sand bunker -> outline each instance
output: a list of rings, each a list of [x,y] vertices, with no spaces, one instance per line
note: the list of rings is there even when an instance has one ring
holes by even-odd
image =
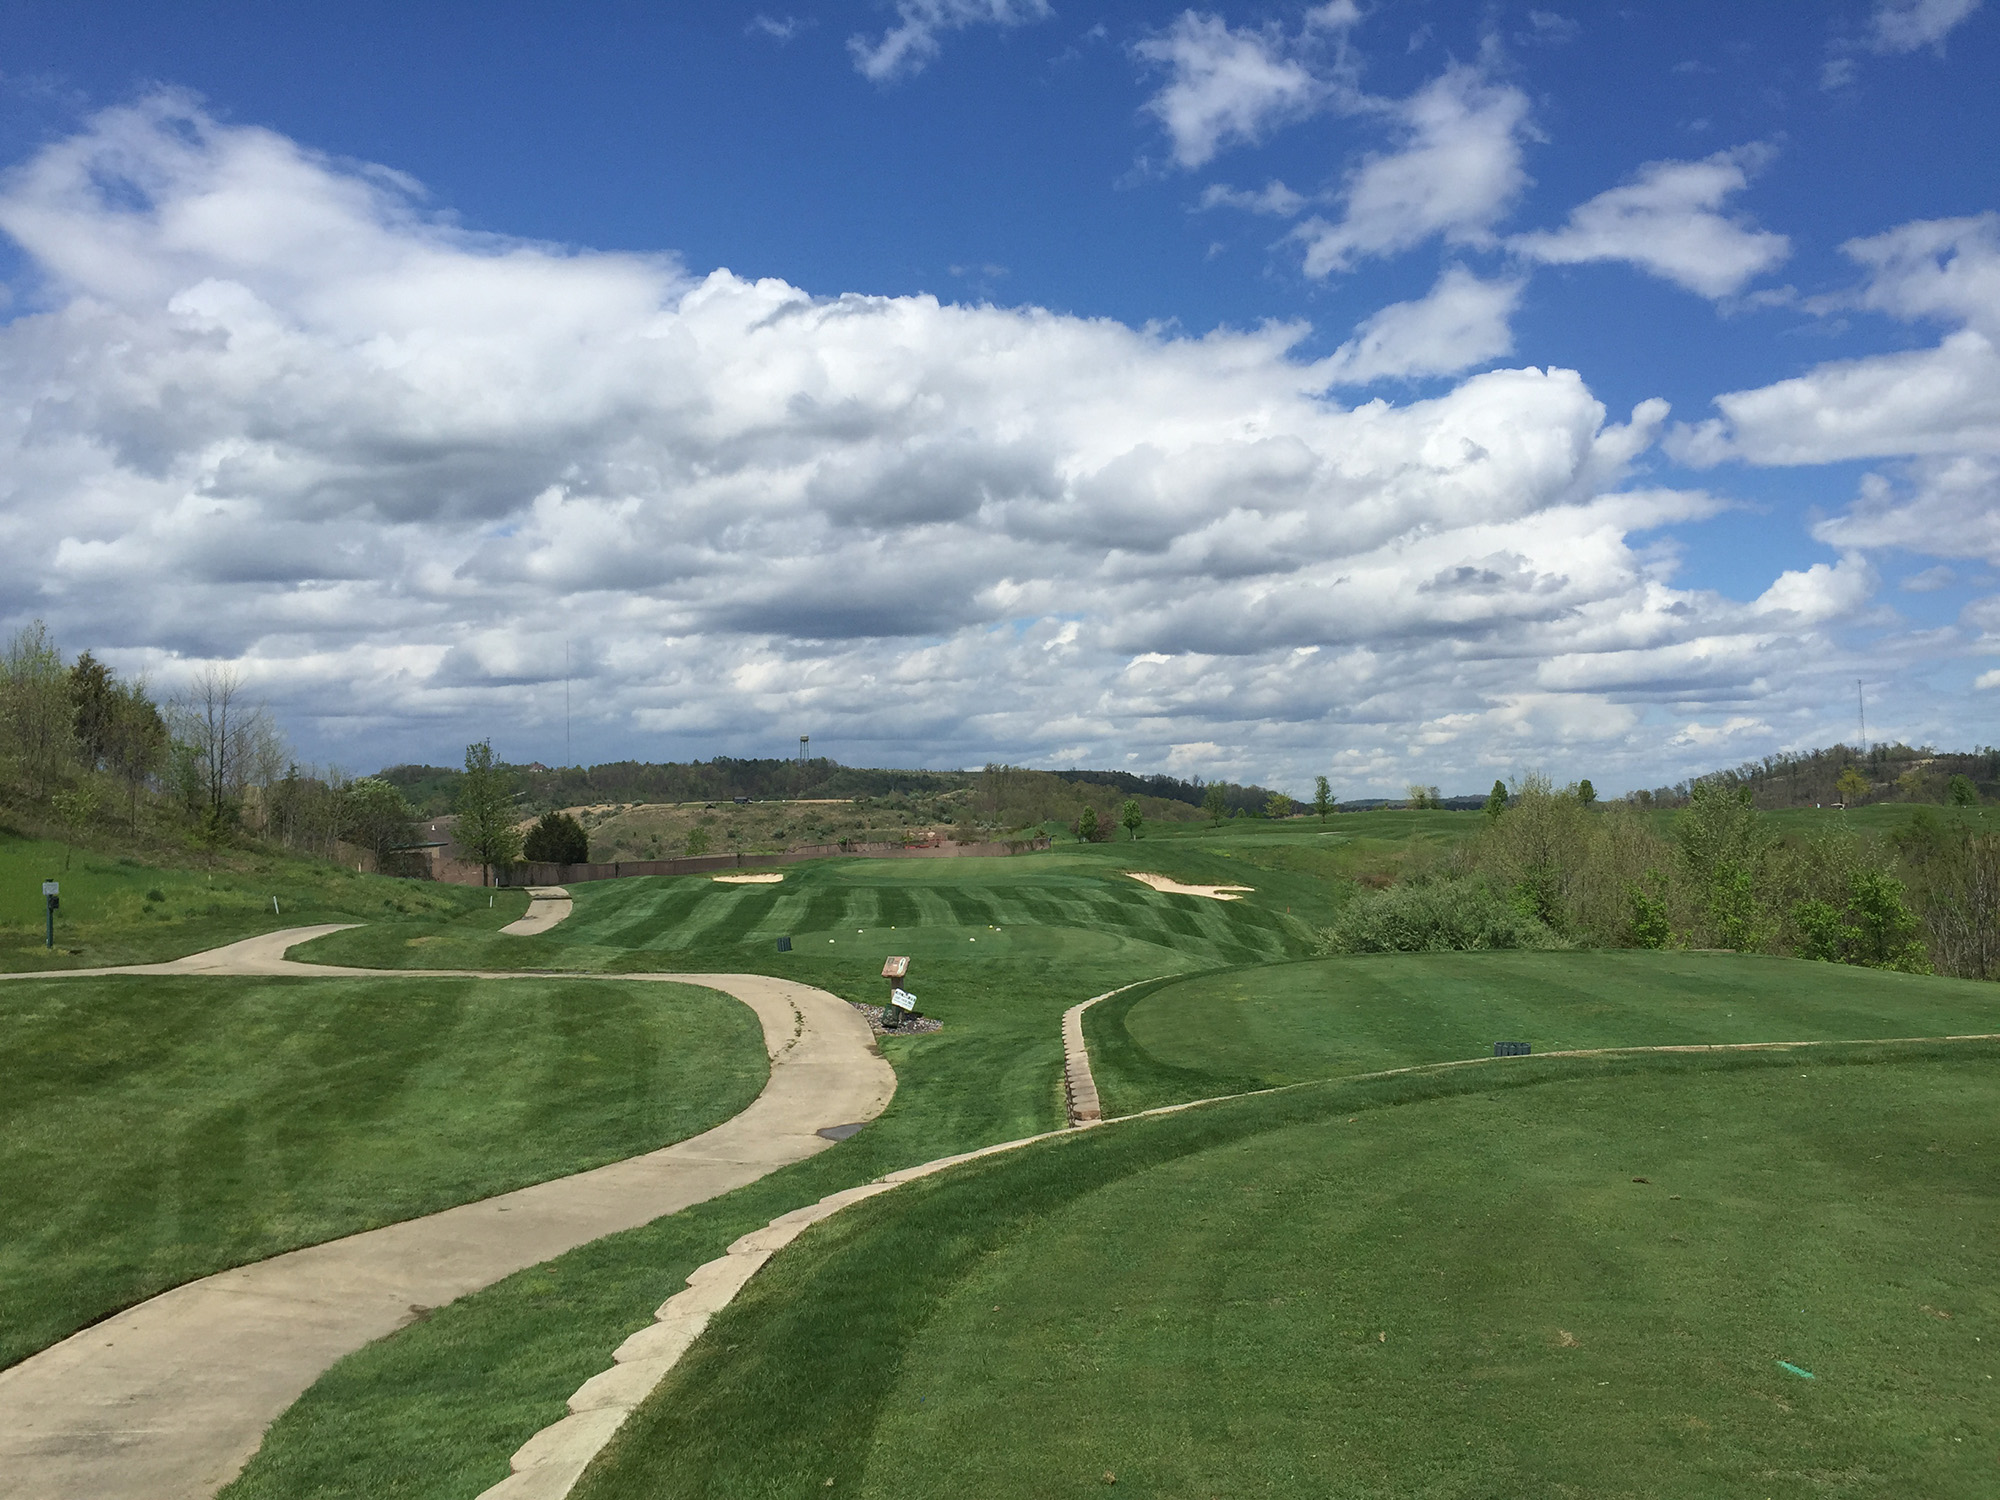
[[[1254,891],[1253,887],[1238,885],[1192,885],[1180,883],[1160,875],[1138,872],[1123,872],[1161,893],[1193,895],[1221,901],[1241,900],[1239,893]]]
[[[719,883],[748,884],[772,884],[781,882],[784,878],[783,873],[757,873],[753,874],[733,874],[712,876],[713,880]]]

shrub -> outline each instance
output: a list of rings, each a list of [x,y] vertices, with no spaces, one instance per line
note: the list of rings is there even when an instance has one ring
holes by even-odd
[[[1861,869],[1853,872],[1844,909],[1822,899],[1809,899],[1795,904],[1791,916],[1800,934],[1797,950],[1799,957],[1914,973],[1934,972],[1918,936],[1919,920],[1906,903],[1903,883],[1879,871]]]
[[[1632,881],[1626,887],[1629,909],[1627,938],[1630,946],[1647,949],[1663,949],[1671,945],[1673,937],[1668,905],[1663,896],[1652,894],[1641,881]],[[1666,883],[1656,870],[1648,870],[1647,877],[1657,889]]]
[[[1459,879],[1399,886],[1353,898],[1330,927],[1321,930],[1318,946],[1321,953],[1429,952],[1510,949],[1547,950],[1566,946],[1546,924],[1515,907],[1478,879]]]
[[[587,833],[575,817],[567,813],[552,811],[543,816],[528,833],[522,847],[526,860],[566,865],[585,863],[589,861],[589,842]]]

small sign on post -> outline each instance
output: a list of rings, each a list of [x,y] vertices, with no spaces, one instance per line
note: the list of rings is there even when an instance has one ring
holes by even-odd
[[[899,1029],[901,1016],[914,1009],[914,997],[903,989],[899,981],[908,975],[910,963],[909,956],[891,956],[886,961],[881,975],[891,981],[890,1002],[882,1010],[882,1025],[885,1030]]]
[[[59,883],[54,880],[45,880],[42,885],[42,891],[45,898],[47,927],[46,932],[46,947],[53,949],[53,927],[55,913],[59,906]]]

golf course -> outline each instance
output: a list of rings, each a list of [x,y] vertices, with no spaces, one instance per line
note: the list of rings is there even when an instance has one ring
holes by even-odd
[[[530,937],[501,932],[526,900],[358,876],[256,972],[22,976],[0,986],[11,1076],[1,1168],[11,1201],[0,1403],[76,1330],[227,1269],[571,1178],[714,1131],[789,1077],[781,1036],[700,975],[768,976],[835,1005],[882,1003],[884,957],[910,956],[909,988],[938,1029],[853,1044],[893,1068],[893,1096],[858,1121],[716,1192],[506,1272],[332,1356],[208,1492],[245,1497],[904,1495],[1290,1495],[1990,1495],[2000,1478],[2000,1186],[1989,1169],[2000,1112],[2000,989],[1989,983],[1752,954],[1637,949],[1316,955],[1317,935],[1349,900],[1468,826],[1466,814],[1387,812],[1173,830],[998,859],[812,860],[754,885],[692,874],[575,884],[569,917]],[[611,1421],[572,1400],[682,1287],[781,1221],[794,1225]],[[198,951],[197,929],[148,917],[140,868],[106,876],[96,950],[154,961]],[[1105,1122],[1073,1129],[1065,1106],[1062,1014],[1094,996],[1081,1027]],[[572,1473],[519,1465],[580,1423],[592,1434]],[[261,926],[244,910],[177,917],[232,941]]]

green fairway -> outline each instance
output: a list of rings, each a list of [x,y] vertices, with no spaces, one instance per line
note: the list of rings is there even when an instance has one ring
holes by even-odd
[[[1139,1496],[1990,1496],[2000,1460],[2000,1194],[1989,1166],[2000,1107],[2000,1046],[1970,1043],[1789,1055],[1537,1060],[1301,1090],[1079,1133],[930,1179],[861,1205],[811,1232],[753,1282],[624,1429],[575,1492],[579,1498],[792,1495],[1045,1497],[1098,1492],[1110,1481]]]
[[[528,903],[525,891],[494,891],[371,875],[289,855],[228,851],[209,867],[167,867],[80,849],[66,861],[62,844],[30,840],[0,831],[0,971],[15,972],[160,962],[280,928],[331,922],[402,921],[418,931],[449,919],[462,931],[491,931],[523,914]],[[62,886],[53,950],[47,947],[41,882],[53,878]]]
[[[1124,982],[1117,964],[1017,958],[1004,964],[967,955],[926,960],[912,972],[924,1009],[944,1021],[942,1032],[882,1041],[882,1050],[897,1069],[898,1089],[885,1114],[838,1148],[774,1173],[760,1182],[626,1234],[610,1236],[467,1297],[339,1362],[274,1424],[258,1454],[228,1493],[229,1500],[329,1500],[333,1497],[464,1500],[506,1476],[513,1449],[564,1414],[566,1400],[696,1267],[775,1215],[834,1191],[936,1156],[1055,1128],[1062,1124],[1060,1014],[1077,999]],[[881,1001],[880,955],[851,953],[789,971],[848,998]],[[776,953],[753,961],[761,972],[785,972]]]
[[[769,1074],[759,1023],[748,1008],[713,991],[672,984],[578,980],[358,980],[122,977],[10,981],[0,986],[0,1203],[0,1368],[156,1291],[224,1268],[615,1160],[690,1136],[742,1110]]]
[[[1119,1114],[1190,1099],[1387,1068],[1490,1055],[1498,1040],[1528,1042],[1536,1051],[1697,1043],[1851,1039],[2000,1033],[2000,985],[1758,956],[1621,950],[1572,953],[1491,952],[1340,957],[1193,976],[1116,996],[1085,1013],[1093,1070],[1107,1113]]]
[[[634,971],[776,960],[777,938],[791,936],[794,953],[773,973],[790,973],[864,952],[877,964],[892,951],[921,959],[961,957],[993,964],[1051,961],[1113,966],[1125,979],[1207,965],[1247,963],[1300,955],[1309,950],[1313,922],[1331,908],[1328,883],[1308,873],[1245,870],[1220,854],[1157,840],[1134,845],[1077,847],[1008,858],[933,860],[831,859],[787,866],[781,884],[730,884],[702,876],[632,878],[575,885],[573,916],[543,936],[521,939],[497,935],[479,920],[441,926],[388,922],[318,940],[295,953],[300,960],[390,968],[466,966]],[[1124,872],[1132,869],[1161,871],[1181,880],[1255,884],[1251,898],[1231,902],[1154,892]]]

